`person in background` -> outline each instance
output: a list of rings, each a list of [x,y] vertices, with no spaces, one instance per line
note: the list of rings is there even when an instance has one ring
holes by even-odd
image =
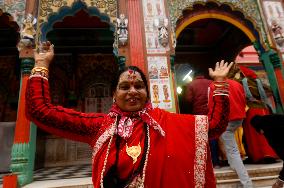
[[[265,137],[254,129],[250,123],[252,117],[256,115],[266,115],[271,113],[274,111],[270,101],[269,101],[267,96],[263,85],[261,81],[257,76],[255,72],[248,68],[243,66],[239,66],[235,65],[239,70],[238,74],[239,74],[238,78],[243,85],[246,96],[248,109],[246,115],[243,126],[246,146],[247,146],[246,152],[250,160],[254,163],[273,163],[278,157],[268,143]]]
[[[270,115],[262,115],[264,116],[258,115],[254,116],[251,120],[251,122],[252,126],[256,129],[258,133],[263,134],[266,138],[271,147],[272,147],[279,157],[284,161],[284,144],[283,140],[284,126],[284,115],[282,114],[272,114]],[[273,185],[272,188],[280,188],[284,187],[284,164],[283,162],[283,166],[279,174],[278,178]]]
[[[189,109],[189,113],[191,114],[198,115],[204,115],[208,114],[209,109],[208,106],[208,101],[209,87],[213,81],[214,80],[207,79],[204,72],[200,70],[197,70],[194,75],[194,80],[187,85],[186,85],[183,102],[184,100],[185,102],[186,108]],[[211,156],[214,168],[219,166],[218,146],[218,142],[217,139],[212,139],[214,140],[210,140],[210,146]]]
[[[224,148],[228,162],[231,168],[236,171],[241,183],[244,188],[252,188],[253,186],[252,182],[244,165],[236,141],[235,136],[235,132],[238,128],[242,126],[242,123],[246,115],[246,99],[244,90],[242,85],[238,82],[232,79],[225,80],[229,83],[229,91],[230,107],[229,122],[225,132],[220,137],[224,144]],[[232,68],[228,76],[232,78],[235,75],[232,73],[235,70]],[[212,96],[212,92],[211,94],[210,96]]]
[[[186,87],[186,89],[184,95],[184,100],[187,104],[188,105],[190,110],[189,113],[192,114],[199,115],[203,115],[208,114],[208,95],[209,87],[213,80],[208,79],[205,77],[205,73],[199,70],[195,72],[193,81],[189,83]]]

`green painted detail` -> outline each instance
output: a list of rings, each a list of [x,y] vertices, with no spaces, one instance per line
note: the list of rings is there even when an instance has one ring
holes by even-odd
[[[172,108],[168,109],[165,110],[167,111],[176,113],[177,111],[178,113],[178,110],[176,106],[176,102],[174,101],[176,101],[176,97],[174,95],[174,90],[177,88],[174,88],[174,84],[172,75],[171,73],[169,78],[170,80],[170,90],[172,101]]]
[[[18,176],[18,182],[21,186],[26,184],[28,180],[27,172],[29,159],[29,152],[30,148],[29,143],[17,143],[12,146],[12,157],[11,164],[10,168],[12,172]]]
[[[33,180],[33,174],[35,157],[36,143],[36,126],[32,123],[31,122],[30,133],[30,139],[29,143],[18,143],[13,145],[12,150],[12,159],[10,168],[12,172],[18,176],[18,182],[20,186],[22,186],[32,182]]]
[[[264,67],[267,74],[274,97],[276,105],[276,112],[279,113],[283,113],[283,106],[281,100],[276,77],[274,70],[274,66],[272,62],[271,57],[274,58],[273,61],[275,61],[275,55],[276,52],[272,50],[267,51],[267,52],[260,54],[260,59],[263,64]]]
[[[271,62],[274,68],[281,68],[281,63],[280,58],[278,54],[274,52],[275,53],[271,53],[269,56]]]
[[[126,57],[124,56],[118,56],[118,60],[119,70],[120,70],[124,69],[126,60]]]
[[[34,59],[32,58],[25,58],[21,59],[21,70],[23,75],[27,75],[27,74],[29,75],[30,74],[32,69],[34,66]]]
[[[254,47],[258,54],[259,56],[261,53],[261,47],[259,46],[261,46],[258,41],[256,41],[252,43]]]
[[[175,72],[175,68],[174,63],[175,59],[175,55],[170,55],[170,62],[171,70],[174,74]]]
[[[31,122],[30,127],[30,137],[29,146],[30,144],[29,150],[30,148],[29,155],[29,160],[27,172],[28,176],[28,182],[26,183],[29,183],[33,181],[33,177],[34,167],[35,160],[36,144],[37,127],[33,122]]]

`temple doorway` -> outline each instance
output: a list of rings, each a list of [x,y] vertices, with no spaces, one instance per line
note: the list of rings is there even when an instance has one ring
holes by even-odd
[[[113,54],[113,48],[114,38],[112,25],[101,18],[100,14],[96,15],[92,14],[86,7],[81,8],[72,15],[64,16],[64,18],[58,20],[52,25],[52,29],[46,33],[46,39],[52,42],[55,47],[55,56],[54,60],[50,66],[50,75],[49,79],[51,96],[53,104],[61,105],[68,108],[72,108],[78,111],[85,112],[92,112],[107,113],[112,103],[111,84],[112,76],[119,70]],[[85,164],[91,164],[92,152],[90,147],[86,144],[65,139],[40,131],[38,131],[36,159],[36,168],[55,166],[63,166]]]
[[[187,104],[184,98],[184,92],[186,85],[194,79],[194,75],[201,72],[205,74],[205,77],[209,78],[208,72],[208,68],[215,67],[215,62],[222,60],[229,62],[235,61],[238,55],[245,48],[252,45],[256,41],[256,37],[252,33],[257,31],[252,28],[248,28],[253,24],[248,20],[246,20],[241,12],[232,10],[232,8],[227,5],[218,5],[212,2],[204,4],[195,4],[193,10],[183,10],[183,17],[177,21],[177,30],[176,28],[177,41],[175,61],[176,79],[180,113],[189,113],[190,109],[188,109]]]

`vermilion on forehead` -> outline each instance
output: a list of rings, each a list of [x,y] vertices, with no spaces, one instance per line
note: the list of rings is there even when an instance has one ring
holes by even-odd
[[[142,78],[139,72],[133,71],[134,70],[130,70],[126,71],[120,75],[119,82],[128,81],[130,82],[141,81],[143,82]]]

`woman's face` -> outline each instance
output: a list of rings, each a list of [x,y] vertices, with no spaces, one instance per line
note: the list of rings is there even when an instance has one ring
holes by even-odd
[[[141,77],[140,73],[137,72],[132,70],[127,70],[120,75],[118,84],[116,90],[114,94],[114,98],[116,102],[120,109],[124,111],[131,111],[129,112],[137,111],[141,110],[144,107],[147,100],[147,94],[146,87]]]

